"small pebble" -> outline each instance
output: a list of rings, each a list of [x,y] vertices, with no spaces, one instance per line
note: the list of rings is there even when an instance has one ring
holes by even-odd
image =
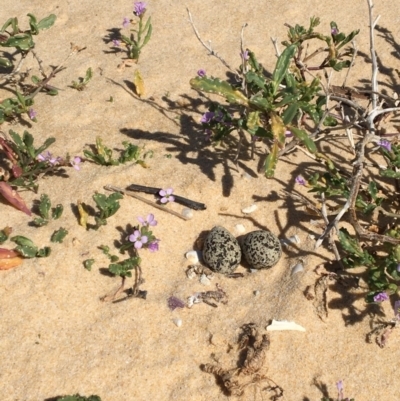
[[[185,256],[191,264],[195,264],[199,263],[199,259],[198,252],[194,250],[192,250],[187,252],[186,252]]]
[[[241,210],[243,214],[249,214],[253,212],[258,209],[257,205],[253,204],[250,206],[246,207]]]
[[[187,218],[190,219],[193,217],[193,213],[192,209],[188,208],[183,208],[182,211],[182,215]]]
[[[254,290],[256,291],[253,291],[254,296],[259,296],[260,295],[260,291],[258,290]]]
[[[174,319],[173,320],[174,324],[178,327],[181,327],[182,325],[182,319],[178,318]]]
[[[234,226],[236,235],[240,235],[244,233],[246,230],[244,226],[245,225],[239,224],[238,224]]]

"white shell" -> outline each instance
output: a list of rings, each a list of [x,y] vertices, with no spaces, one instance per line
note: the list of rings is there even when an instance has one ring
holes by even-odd
[[[240,224],[236,224],[238,225],[235,225],[235,231],[237,235],[239,235],[243,234],[246,230],[244,226],[245,225]]]
[[[193,217],[193,213],[192,209],[188,208],[183,208],[181,214],[187,218],[190,219]]]
[[[202,274],[200,278],[200,283],[203,285],[210,285],[211,282],[209,278],[204,274]]]
[[[198,252],[194,250],[192,250],[187,252],[186,252],[185,256],[191,264],[195,264],[199,263],[199,259]]]
[[[249,214],[253,212],[258,209],[257,205],[253,204],[249,206],[242,209],[242,213],[247,214]]]
[[[173,320],[174,324],[178,327],[181,327],[182,325],[182,319],[178,318],[174,319]]]
[[[300,272],[304,270],[304,268],[303,264],[299,262],[295,265],[291,267],[291,274],[293,275]]]
[[[299,325],[292,321],[282,320],[283,321],[272,320],[272,323],[266,327],[267,332],[268,331],[298,331],[305,332],[306,330],[305,328]]]
[[[291,244],[300,244],[300,238],[296,235],[294,235],[285,239],[282,239],[280,240],[282,244],[287,246]]]

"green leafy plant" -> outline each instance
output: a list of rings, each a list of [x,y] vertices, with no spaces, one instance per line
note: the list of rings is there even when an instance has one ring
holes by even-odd
[[[40,217],[34,219],[34,224],[39,227],[47,224],[52,219],[56,220],[62,216],[63,210],[63,205],[59,204],[55,206],[57,207],[51,208],[51,202],[49,196],[46,194],[42,194],[40,199],[39,206],[39,211]]]
[[[107,225],[107,219],[116,213],[120,207],[119,200],[123,198],[123,195],[119,193],[113,193],[108,196],[96,192],[93,196],[93,200],[94,200],[98,209],[98,213],[91,213],[95,220],[95,225],[89,225],[87,221],[90,214],[88,213],[86,205],[82,202],[78,202],[79,224],[83,226],[87,229],[91,228],[97,230],[102,226]]]
[[[286,47],[278,57],[274,70],[270,77],[257,60],[255,54],[248,49],[242,52],[242,63],[236,74],[239,78],[239,82],[235,84],[207,75],[204,70],[198,70],[198,76],[190,81],[191,87],[197,91],[219,95],[224,98],[228,106],[215,102],[209,103],[207,112],[203,115],[201,122],[208,136],[214,143],[222,141],[233,132],[238,132],[240,137],[239,148],[244,140],[246,131],[253,138],[261,138],[269,143],[270,149],[265,161],[264,168],[266,177],[273,178],[279,156],[286,145],[289,133],[293,141],[302,143],[310,153],[316,153],[317,149],[312,137],[305,128],[305,118],[308,117],[316,128],[325,122],[329,125],[337,123],[332,118],[328,119],[324,109],[327,97],[322,93],[319,78],[314,76],[311,81],[306,80],[305,70],[311,71],[331,68],[336,71],[350,67],[351,60],[345,59],[353,53],[343,47],[358,34],[358,30],[347,35],[340,33],[336,23],[331,22],[331,35],[327,36],[314,31],[320,22],[318,18],[312,17],[308,29],[298,25],[289,28],[288,34],[289,40],[281,43]],[[309,66],[309,62],[321,52],[316,52],[307,56],[303,54],[307,41],[323,41],[322,53],[326,54],[322,61],[317,62],[315,66]]]
[[[119,46],[119,39],[126,45],[127,49],[128,58],[138,61],[141,53],[142,48],[148,43],[151,37],[152,31],[151,17],[148,18],[146,22],[144,22],[144,16],[146,12],[146,4],[143,2],[135,2],[133,14],[138,18],[138,28],[136,29],[134,28],[130,29],[130,35],[128,36],[121,34],[119,38],[114,40],[113,44]],[[137,20],[133,21],[128,19],[129,18],[124,18],[123,24],[124,28],[130,27],[132,23],[137,23]]]
[[[79,80],[78,82],[74,81],[72,81],[71,87],[79,91],[83,91],[86,87],[89,82],[92,78],[93,77],[93,73],[91,68],[88,68],[87,70],[84,78],[79,78]]]
[[[53,233],[50,240],[53,242],[62,243],[68,232],[66,229],[62,228],[60,228]]]
[[[27,14],[29,18],[29,29],[25,30],[21,30],[17,17],[8,19],[0,29],[0,67],[7,68],[16,69],[12,59],[6,57],[1,48],[15,48],[14,60],[16,55],[21,55],[21,59],[26,57],[27,53],[33,50],[35,45],[33,37],[39,34],[40,31],[50,28],[55,22],[56,16],[52,14],[38,21],[36,17],[32,14]],[[48,86],[49,76],[41,80],[36,76],[32,76],[33,87],[24,93],[22,90],[15,89],[10,85],[8,85],[10,91],[16,95],[5,99],[0,102],[0,125],[6,120],[23,114],[27,114],[30,120],[35,120],[36,112],[31,108],[34,103],[34,98],[40,91],[44,91],[52,95],[57,94],[57,89]],[[15,74],[11,73],[9,78]],[[41,63],[38,61],[39,67]]]
[[[45,247],[40,249],[29,239],[23,236],[15,236],[10,239],[18,245],[14,250],[21,254],[24,258],[44,257],[48,257],[51,252],[51,248]]]
[[[84,150],[83,152],[86,157],[91,160],[97,164],[105,166],[113,166],[133,161],[143,167],[147,167],[144,160],[140,158],[141,150],[138,146],[132,144],[125,141],[121,143],[124,147],[124,150],[122,150],[119,157],[115,159],[113,157],[113,150],[102,144],[102,140],[99,136],[96,139],[95,151]]]
[[[95,259],[91,258],[92,259],[88,259],[83,262],[84,267],[86,270],[91,271],[92,267],[95,262]]]

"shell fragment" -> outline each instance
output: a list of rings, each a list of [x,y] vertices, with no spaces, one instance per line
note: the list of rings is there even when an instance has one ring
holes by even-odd
[[[292,321],[282,320],[283,321],[272,320],[271,324],[266,327],[267,332],[268,331],[298,331],[305,332],[306,330],[305,328],[299,325]]]
[[[253,212],[258,209],[257,205],[253,204],[249,206],[242,209],[242,213],[247,214],[249,214]]]

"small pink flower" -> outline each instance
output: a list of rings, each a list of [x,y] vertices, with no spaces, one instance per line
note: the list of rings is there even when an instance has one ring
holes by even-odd
[[[306,181],[303,176],[299,175],[295,178],[295,182],[300,185],[306,185]]]
[[[130,24],[130,19],[126,17],[124,17],[123,20],[122,26],[125,28],[127,28]]]
[[[174,198],[176,197],[172,196],[173,190],[173,188],[166,188],[168,189],[163,189],[159,191],[159,195],[163,198],[160,199],[161,204],[162,203],[172,202],[176,199]]]
[[[154,215],[150,213],[150,214],[147,215],[146,220],[140,216],[137,217],[138,221],[144,226],[155,226],[157,225],[157,221],[154,219]]]
[[[128,237],[129,241],[134,243],[134,247],[137,249],[143,248],[141,247],[148,242],[148,237],[144,235],[141,235],[140,231],[139,230],[135,230],[133,234],[132,234]]]
[[[37,112],[32,108],[30,108],[28,112],[29,118],[34,121],[36,121]]]
[[[148,244],[148,248],[150,252],[155,252],[159,250],[159,246],[158,244],[160,240],[156,239],[154,240]]]
[[[80,169],[80,164],[82,160],[81,159],[79,156],[75,156],[70,163],[71,163],[71,165],[75,170],[79,171]]]

